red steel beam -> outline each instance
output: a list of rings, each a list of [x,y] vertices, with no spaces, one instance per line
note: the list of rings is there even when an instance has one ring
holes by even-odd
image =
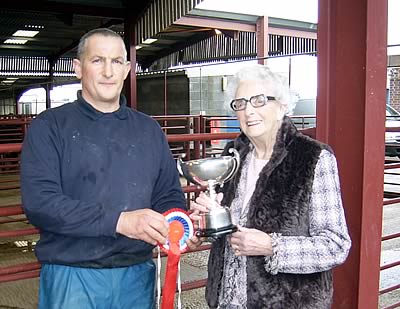
[[[398,302],[396,303],[391,305],[387,307],[381,308],[384,309],[395,309],[400,307],[400,302]]]
[[[181,289],[182,291],[186,291],[199,288],[205,287],[206,283],[207,283],[207,279],[202,279],[198,280],[189,282],[186,282],[181,285]]]
[[[395,267],[400,265],[400,261],[396,261],[398,262],[395,262],[381,266],[380,269],[380,270],[384,270]]]
[[[41,264],[38,262],[31,262],[33,263],[28,263],[16,265],[5,267],[1,267],[0,270],[0,276],[12,274],[17,273],[26,272],[34,270],[37,270],[41,268]]]
[[[256,28],[256,42],[257,52],[258,64],[266,65],[267,61],[266,57],[268,57],[269,48],[268,31],[268,16],[262,16],[257,19]]]
[[[0,153],[15,152],[20,152],[22,148],[22,143],[14,143],[12,144],[0,144]]]
[[[388,293],[397,289],[400,289],[400,284],[396,285],[395,285],[382,290],[378,293],[381,295],[387,293]]]
[[[40,270],[36,270],[34,271],[19,273],[12,274],[6,275],[0,275],[0,283],[8,282],[13,281],[21,280],[23,279],[27,279],[39,277],[40,273]]]
[[[22,208],[21,204],[17,204],[19,205],[13,205],[2,207],[0,207],[0,217],[7,216],[17,215],[24,214],[23,208]]]
[[[387,1],[377,0],[318,0],[318,59],[317,122],[317,138],[331,145],[335,151],[338,162],[343,200],[348,225],[352,242],[352,247],[348,258],[344,265],[337,267],[334,272],[334,303],[332,308],[346,308],[373,309],[378,308],[382,219],[384,146],[387,55],[386,51],[387,37]]]
[[[392,198],[394,199],[387,200],[383,202],[384,207],[386,205],[388,205],[395,204],[400,202],[400,198]]]
[[[28,235],[34,235],[39,233],[39,229],[35,228],[29,228],[25,229],[21,229],[12,231],[0,231],[0,238],[11,237],[21,236]]]
[[[179,25],[190,26],[202,28],[209,28],[223,30],[231,30],[249,32],[256,32],[256,27],[254,24],[242,23],[235,21],[236,22],[231,22],[213,19],[208,18],[194,17],[188,17],[184,16],[186,17],[182,17],[172,24]]]
[[[239,134],[240,133],[197,133],[193,134],[173,134],[167,135],[168,142],[176,142],[195,141],[204,141],[218,139],[232,139],[236,138]]]
[[[394,233],[396,234],[392,234],[382,237],[382,241],[390,240],[396,238],[400,238],[400,233]]]

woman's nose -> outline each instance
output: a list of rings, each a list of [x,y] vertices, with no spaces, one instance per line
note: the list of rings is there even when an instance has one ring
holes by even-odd
[[[246,107],[244,111],[246,115],[251,114],[255,113],[254,112],[254,108],[250,102],[247,102]]]

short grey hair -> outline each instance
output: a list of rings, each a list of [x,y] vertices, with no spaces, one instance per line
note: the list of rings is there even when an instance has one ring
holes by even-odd
[[[273,85],[273,93],[269,93],[264,95],[270,95],[275,96],[280,103],[287,106],[288,114],[291,114],[296,104],[294,97],[289,88],[287,80],[284,76],[273,72],[267,66],[259,64],[254,64],[245,67],[241,69],[235,74],[233,78],[230,82],[228,91],[233,99],[237,88],[241,82],[251,80],[257,80],[264,81]]]
[[[86,48],[86,44],[89,38],[96,35],[100,35],[106,37],[113,37],[121,39],[123,43],[123,41],[122,36],[110,29],[106,28],[98,28],[90,31],[83,35],[80,40],[78,46],[77,55],[77,59],[81,60],[81,58],[85,52]],[[126,53],[126,48],[125,51]]]

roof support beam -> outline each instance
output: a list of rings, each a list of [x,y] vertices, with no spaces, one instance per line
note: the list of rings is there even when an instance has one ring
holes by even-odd
[[[236,21],[234,22],[230,22],[226,21],[209,19],[198,17],[182,17],[173,23],[176,25],[191,26],[196,27],[209,28],[223,30],[223,29],[228,30],[240,31],[251,32],[257,32],[257,25],[255,24],[241,23]],[[305,38],[316,39],[317,37],[317,33],[313,31],[307,31],[283,28],[275,26],[268,26],[268,34],[280,35]]]
[[[219,20],[207,19],[203,18],[187,17],[182,17],[173,23],[176,25],[182,25],[198,27],[202,27],[206,28],[231,30],[240,31],[252,32],[256,32],[256,24],[251,24],[235,22],[230,22]]]
[[[16,0],[11,1],[2,1],[1,6],[4,9],[10,9],[21,10],[22,8],[26,11],[46,12],[57,13],[65,13],[82,15],[95,16],[108,17],[119,18],[123,18],[126,10],[123,8],[118,9],[118,8],[107,7],[88,5],[81,5],[75,2],[72,6],[70,3],[63,3],[54,1],[36,1]]]

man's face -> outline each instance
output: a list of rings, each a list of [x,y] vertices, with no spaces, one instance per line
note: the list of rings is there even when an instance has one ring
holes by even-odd
[[[130,63],[126,61],[126,51],[122,39],[110,36],[94,35],[86,40],[86,47],[80,60],[74,58],[74,67],[77,78],[81,79],[82,87],[82,94],[83,98],[97,109],[103,112],[111,112],[119,109],[119,98],[123,86],[123,82],[127,76],[130,69]]]

